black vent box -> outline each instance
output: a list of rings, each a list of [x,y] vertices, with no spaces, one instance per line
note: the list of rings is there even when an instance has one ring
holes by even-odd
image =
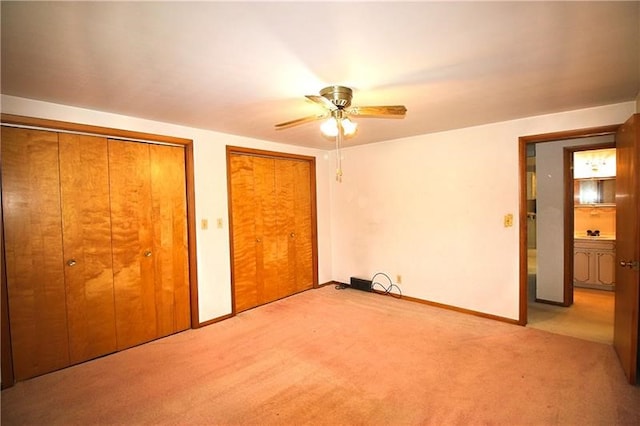
[[[373,291],[372,290],[372,281],[370,280],[360,278],[352,277],[350,279],[350,286],[351,288],[369,292]]]

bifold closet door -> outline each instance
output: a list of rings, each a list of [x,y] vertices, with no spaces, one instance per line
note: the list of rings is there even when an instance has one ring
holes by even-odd
[[[184,148],[110,140],[109,149],[115,306],[118,349],[126,348],[189,328],[190,309],[189,301],[186,215],[186,195],[184,175]]]
[[[62,207],[62,224],[67,316],[69,339],[70,363],[74,364],[116,351],[116,336],[113,279],[109,183],[108,142],[106,138],[83,135],[59,133],[60,180]]]
[[[254,183],[254,166],[253,157],[244,155],[231,155],[229,160],[230,168],[229,172],[232,186],[231,194],[232,216],[232,234],[233,242],[232,265],[234,284],[234,303],[236,311],[240,312],[260,304],[262,296],[257,280],[258,272],[258,257],[262,241],[256,234],[256,207],[258,195]]]
[[[184,148],[180,147],[108,140],[102,137],[5,127],[1,128],[2,148],[2,194],[9,317],[15,379],[22,380],[190,328],[190,309]]]
[[[276,211],[274,159],[270,158],[245,155],[231,155],[230,160],[230,173],[233,187],[231,193],[234,251],[233,256],[234,291],[235,307],[238,312],[278,299],[280,294],[278,286],[281,270],[281,256],[278,250],[278,233]]]
[[[293,282],[295,281],[294,292],[298,292],[312,288],[314,283],[313,272],[313,244],[312,221],[313,214],[312,210],[311,189],[309,183],[311,179],[310,175],[311,169],[309,162],[297,161],[292,161],[290,166],[294,184],[293,199],[293,204],[291,207],[294,212],[293,219],[293,230],[294,236],[289,241],[289,264],[295,265]]]
[[[157,338],[188,329],[191,325],[189,275],[187,219],[187,210],[184,148],[175,146],[149,145],[151,170],[152,208],[154,258],[154,276],[156,292],[155,296],[157,312]]]
[[[151,216],[151,195],[149,153],[148,145],[144,144],[109,140],[109,164],[110,172],[112,236],[117,343],[118,349],[124,349],[155,338],[156,328],[155,291],[153,276],[153,265],[152,238],[153,226]]]
[[[277,211],[278,226],[282,231],[279,235],[278,249],[281,259],[282,270],[281,274],[282,278],[278,283],[280,297],[284,297],[313,287],[313,262],[311,222],[312,215],[311,208],[310,175],[310,166],[308,162],[296,160],[277,160],[275,164]]]
[[[278,226],[278,217],[275,172],[275,162],[274,158],[253,157],[253,164],[255,195],[254,204],[257,266],[255,282],[258,294],[257,305],[277,300],[282,297],[279,283],[286,278],[282,276],[283,270],[283,257],[279,247],[282,232]]]
[[[69,362],[69,343],[63,262],[62,219],[60,199],[60,183],[58,139],[57,133],[35,130],[1,127],[2,157],[2,193],[7,285],[14,371],[16,380],[26,379],[67,366]]]
[[[231,187],[231,207],[233,248],[232,259],[235,309],[237,313],[313,287],[313,257],[311,224],[312,220],[310,178],[310,166],[308,162],[300,160],[238,154],[231,154],[229,158]]]

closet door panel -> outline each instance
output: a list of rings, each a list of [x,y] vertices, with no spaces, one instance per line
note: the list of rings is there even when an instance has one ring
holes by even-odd
[[[232,265],[234,288],[234,304],[236,312],[240,312],[258,305],[258,294],[256,282],[257,270],[257,252],[261,242],[256,234],[255,217],[256,194],[254,184],[253,158],[245,155],[230,155],[229,159],[230,167],[229,173],[232,184],[230,189],[231,197],[232,238],[233,242]]]
[[[255,217],[256,238],[262,242],[257,245],[257,268],[256,281],[258,296],[258,304],[263,304],[276,300],[281,297],[278,287],[280,281],[281,261],[278,249],[279,237],[279,230],[277,220],[277,214],[275,172],[275,162],[272,158],[253,157],[254,182],[256,197],[256,202],[254,211]]]
[[[277,219],[279,231],[278,238],[278,262],[281,272],[281,279],[278,284],[279,296],[284,297],[297,292],[295,281],[295,242],[297,237],[296,230],[294,202],[295,191],[294,160],[288,160],[280,159],[275,162],[276,172],[276,203]]]
[[[51,132],[1,127],[2,157],[2,194],[6,265],[6,272],[15,379],[22,380],[67,366],[69,362],[69,354],[62,247],[60,184],[58,161],[58,135]]]
[[[153,201],[152,222],[154,226],[153,235],[153,256],[155,284],[155,297],[157,308],[157,325],[158,337],[164,336],[190,328],[190,305],[189,288],[186,209],[186,192],[184,151],[182,147],[151,145],[150,149],[152,197]]]
[[[295,186],[293,216],[295,223],[294,258],[296,260],[291,263],[295,265],[295,291],[300,291],[312,288],[314,283],[313,250],[312,211],[311,186],[311,168],[309,162],[295,161],[293,164],[293,171]]]
[[[117,350],[116,338],[111,241],[111,230],[109,186],[108,151],[107,139],[98,137],[60,133],[59,137],[63,243],[70,358],[72,364],[94,358]]]
[[[154,339],[156,335],[156,312],[155,295],[152,211],[149,148],[147,144],[109,140],[109,169],[111,193],[112,236],[116,324],[118,349],[124,349]]]

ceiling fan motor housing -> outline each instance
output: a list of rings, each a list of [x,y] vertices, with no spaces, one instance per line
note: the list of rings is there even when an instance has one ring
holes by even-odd
[[[340,109],[346,108],[350,106],[352,98],[352,89],[342,86],[330,86],[325,88],[320,91],[320,95],[329,100]]]

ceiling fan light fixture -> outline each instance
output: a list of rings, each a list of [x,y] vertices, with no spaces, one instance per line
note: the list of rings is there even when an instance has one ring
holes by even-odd
[[[325,136],[333,138],[338,135],[338,128],[337,121],[335,117],[331,117],[322,123],[320,127],[321,131]],[[345,137],[346,136],[351,136],[356,132],[357,128],[357,123],[353,122],[347,118],[342,118],[341,122]]]
[[[357,129],[357,123],[353,122],[348,118],[343,118],[342,121],[342,126],[344,130],[344,135],[349,136],[355,134],[355,133]]]
[[[336,180],[342,183],[341,148],[344,138],[356,134],[357,124],[351,121],[348,117],[353,116],[360,118],[404,118],[407,108],[403,105],[369,106],[351,106],[353,90],[344,86],[330,86],[320,90],[319,95],[304,95],[307,99],[323,107],[325,111],[324,114],[318,114],[276,124],[276,130],[283,129],[330,117],[319,126],[323,136],[335,140],[336,150]]]

